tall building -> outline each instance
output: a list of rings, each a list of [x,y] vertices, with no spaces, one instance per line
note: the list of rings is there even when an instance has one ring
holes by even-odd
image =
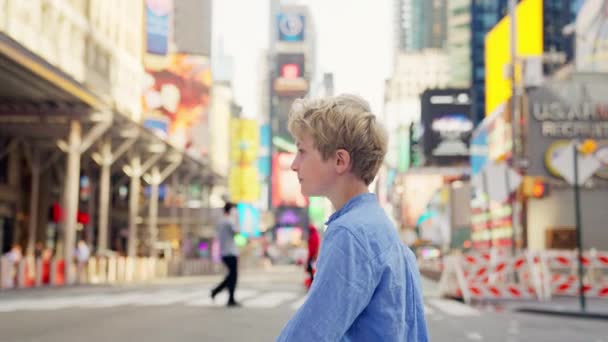
[[[399,160],[398,149],[399,132],[410,123],[420,121],[421,112],[420,103],[420,95],[427,89],[445,88],[448,84],[449,74],[448,54],[440,50],[429,50],[413,53],[401,53],[396,60],[396,67],[392,78],[386,81],[384,117],[384,124],[389,130],[389,149],[387,153],[386,162],[389,168],[396,168]]]
[[[485,54],[485,35],[505,16],[509,14],[508,0],[473,0],[471,4],[471,72],[473,103],[473,119],[479,123],[485,115]],[[564,34],[562,29],[567,25],[573,23],[581,4],[581,0],[543,0],[543,46],[545,52],[565,52],[566,62],[571,61],[574,53],[572,37]],[[544,69],[545,73],[551,73],[551,65],[546,65]]]
[[[445,47],[447,40],[447,0],[396,0],[395,5],[396,9],[395,13],[396,41],[396,51],[404,52],[417,51],[427,48],[441,49]]]
[[[304,97],[310,94],[316,67],[315,54],[315,29],[310,9],[306,6],[281,4],[277,1],[271,1],[270,46],[268,73],[269,88],[270,146],[270,178],[268,202],[275,219],[275,236],[285,236],[281,241],[299,239],[298,232],[303,233],[302,228],[307,226],[309,219],[309,210],[314,211],[314,203],[306,198],[302,196],[296,174],[289,167],[295,156],[296,149],[293,139],[287,129],[288,116],[292,103],[298,98]]]
[[[447,45],[450,67],[449,83],[450,87],[469,88],[471,85],[471,7],[472,0],[453,0],[448,2],[447,19],[448,32],[447,35]]]
[[[565,52],[566,62],[571,62],[574,56],[573,35],[565,35],[562,30],[565,26],[574,22],[576,17],[577,12],[580,5],[580,1],[574,0],[543,0],[543,44],[545,52]],[[545,68],[546,73],[553,70]]]
[[[508,0],[473,0],[471,4],[471,59],[471,77],[473,102],[472,107],[472,116],[475,123],[479,123],[485,117],[485,36],[508,11]]]

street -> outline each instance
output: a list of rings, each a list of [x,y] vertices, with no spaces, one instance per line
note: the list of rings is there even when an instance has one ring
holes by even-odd
[[[244,271],[236,298],[243,304],[243,308],[225,308],[226,294],[220,294],[213,303],[209,297],[209,290],[220,277],[216,276],[171,279],[151,284],[132,286],[74,287],[70,288],[14,291],[0,293],[0,340],[8,342],[61,341],[199,341],[271,341],[278,335],[282,327],[305,299],[305,292],[300,284],[303,276],[301,269],[290,267],[278,267],[265,271]],[[471,307],[456,301],[436,298],[436,283],[424,279],[425,305],[431,341],[608,341],[606,334],[607,324],[602,321],[555,317],[517,313],[509,309],[493,306]]]

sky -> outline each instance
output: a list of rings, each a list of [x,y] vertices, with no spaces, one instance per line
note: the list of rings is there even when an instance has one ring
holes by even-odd
[[[380,114],[383,109],[384,83],[392,68],[392,0],[302,0],[293,2],[309,5],[311,10],[316,32],[317,54],[317,73],[334,72],[335,93],[349,92],[359,94],[369,101],[375,114]],[[224,53],[234,58],[233,81],[235,99],[243,108],[243,112],[246,117],[258,117],[260,108],[259,93],[259,63],[262,56],[262,51],[268,47],[269,39],[269,0],[214,0],[213,5],[213,55],[217,53],[221,40]]]

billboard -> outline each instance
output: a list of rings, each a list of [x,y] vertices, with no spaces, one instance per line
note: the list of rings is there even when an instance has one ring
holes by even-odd
[[[305,37],[305,16],[301,14],[291,13],[280,13],[277,17],[277,22],[278,36],[280,41],[285,42],[300,42],[304,41]]]
[[[506,102],[511,96],[511,80],[504,71],[511,62],[510,45],[510,18],[506,15],[485,37],[485,68],[486,102],[485,112],[487,116],[491,113],[501,104]],[[538,57],[543,54],[543,5],[542,0],[523,0],[517,5],[516,16],[517,24],[517,54],[519,58]],[[521,79],[521,70],[517,70],[516,78]]]
[[[302,195],[300,185],[295,171],[291,170],[291,166],[296,154],[280,152],[274,154],[272,158],[272,203],[273,207],[290,206],[302,208],[308,206],[308,199]]]
[[[145,0],[146,49],[147,53],[158,55],[166,55],[168,52],[170,26],[169,25],[171,21],[170,19],[173,9],[173,0]]]
[[[605,165],[594,175],[608,180],[608,100],[604,94],[608,94],[608,82],[603,74],[586,74],[578,76],[574,74],[572,79],[548,83],[529,92],[529,118],[527,134],[529,165],[527,172],[530,176],[555,177],[560,177],[558,171],[552,162],[554,156],[558,155],[573,139],[593,139],[597,141],[599,146],[595,156]]]
[[[212,82],[209,58],[180,54],[170,54],[161,61],[156,59],[154,63],[145,63],[146,71],[144,83],[143,106],[144,114],[144,126],[148,127],[166,139],[177,148],[186,150],[191,154],[198,157],[206,156],[208,147],[208,123],[207,113],[210,101],[210,91]]]
[[[235,118],[231,120],[231,150],[230,157],[232,165],[229,178],[229,186],[232,201],[252,203],[259,199],[260,187],[257,165],[258,152],[260,139],[259,134],[259,130],[257,121],[253,119],[237,119]]]
[[[576,18],[576,69],[579,71],[592,72],[608,72],[608,0],[586,0]]]
[[[240,234],[246,237],[256,237],[260,236],[260,211],[251,204],[247,203],[238,203],[237,208]]]
[[[406,174],[403,178],[403,188],[404,186],[403,199],[402,216],[407,227],[415,227],[418,223],[420,217],[427,210],[427,205],[432,198],[435,192],[443,186],[444,182],[444,176],[435,174]]]
[[[469,156],[469,144],[474,125],[471,119],[471,100],[468,89],[437,89],[435,90],[426,90],[421,96],[422,122],[424,127],[423,138],[423,150],[428,162],[432,164],[441,165],[467,160]]]
[[[277,62],[277,69],[279,74],[273,83],[273,92],[279,96],[301,96],[307,93],[309,86],[308,82],[305,78],[305,55],[300,53],[301,54],[278,54],[276,58]]]
[[[283,206],[275,209],[275,222],[277,227],[307,227],[308,223],[308,212],[306,208],[295,207],[287,206]]]

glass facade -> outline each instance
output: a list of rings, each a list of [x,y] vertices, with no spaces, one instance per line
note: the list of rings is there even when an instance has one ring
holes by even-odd
[[[472,106],[473,120],[477,123],[481,122],[485,115],[485,61],[484,63],[485,36],[498,22],[508,11],[508,0],[473,0],[471,6],[471,29],[472,33],[471,37],[471,55],[472,65],[471,72],[473,104]]]

